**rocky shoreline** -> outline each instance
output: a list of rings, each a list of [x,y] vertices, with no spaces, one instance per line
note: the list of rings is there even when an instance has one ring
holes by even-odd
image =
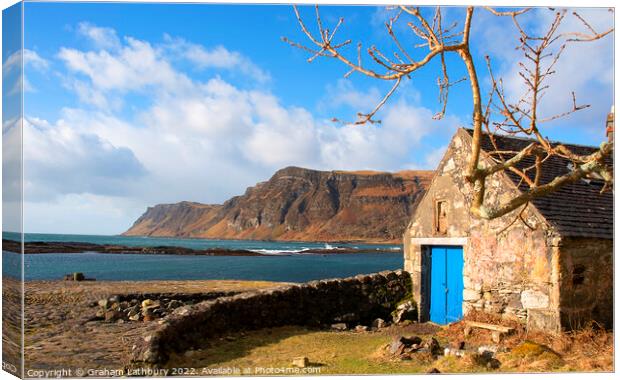
[[[24,245],[24,254],[31,254],[62,253],[83,253],[88,252],[114,254],[142,254],[165,255],[208,256],[274,256],[291,255],[289,254],[265,254],[249,250],[218,248],[211,248],[200,250],[175,246],[157,246],[149,247],[114,245],[103,245],[91,243],[73,242],[26,242]],[[368,252],[368,249],[346,248],[337,247],[335,248],[321,248],[304,250],[301,254],[348,254]],[[17,253],[21,253],[21,243],[13,240],[3,239],[2,242],[3,250]],[[387,249],[377,249],[372,251],[374,253],[393,253],[398,251]]]

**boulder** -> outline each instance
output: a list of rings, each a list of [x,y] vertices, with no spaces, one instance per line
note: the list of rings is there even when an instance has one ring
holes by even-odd
[[[388,348],[390,354],[395,355],[397,356],[402,354],[404,351],[406,347],[404,343],[399,340],[401,339],[394,339],[390,344]]]
[[[407,337],[401,336],[396,336],[390,344],[388,348],[390,353],[393,355],[400,355],[406,352],[412,352],[417,350],[422,342],[422,339],[416,336]]]
[[[297,357],[293,359],[292,364],[295,367],[302,368],[306,368],[309,364],[309,359],[306,357]]]
[[[394,324],[395,323],[401,323],[407,320],[413,321],[417,320],[417,309],[415,305],[412,301],[406,301],[397,306],[396,310],[392,314]]]
[[[485,355],[491,357],[495,355],[498,351],[498,346],[494,345],[485,345],[478,347],[478,351],[477,349],[479,355]]]
[[[118,310],[109,310],[105,312],[104,317],[105,321],[108,322],[114,322],[120,319],[122,319],[126,316],[123,313]]]
[[[364,332],[368,331],[368,326],[361,325],[357,325],[354,330],[357,332]]]
[[[106,299],[102,299],[98,301],[97,304],[104,309],[107,309],[109,304],[109,301]]]
[[[372,327],[375,328],[379,329],[384,328],[388,326],[388,323],[384,320],[380,318],[376,318],[372,323]]]
[[[146,299],[142,301],[141,305],[142,309],[155,309],[160,307],[160,302],[157,300]]]
[[[126,309],[126,310],[129,316],[130,315],[139,314],[140,312],[140,307],[139,305],[135,305]]]
[[[407,346],[418,345],[422,343],[422,338],[421,338],[417,336],[410,336],[406,337],[401,337],[401,341],[403,341]]]
[[[487,362],[486,367],[489,369],[499,369],[501,365],[501,363],[498,359],[494,358],[492,358]]]
[[[183,306],[183,303],[177,300],[172,300],[167,304],[167,308],[170,309],[175,309],[179,307]]]
[[[436,356],[441,355],[443,351],[437,340],[433,337],[425,342],[424,341],[423,347],[427,349],[432,355]]]
[[[347,330],[347,326],[346,323],[336,323],[331,325],[331,329],[337,330],[339,331],[343,331]]]
[[[483,366],[489,369],[497,369],[501,366],[501,362],[497,359],[493,357],[493,354],[488,351],[486,351],[482,354],[480,354],[474,355],[474,359],[475,363],[481,366]]]
[[[444,356],[450,356],[463,357],[465,354],[465,350],[459,349],[450,348],[446,347],[444,350]]]

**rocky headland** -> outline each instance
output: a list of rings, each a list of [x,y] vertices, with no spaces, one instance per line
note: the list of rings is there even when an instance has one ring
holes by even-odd
[[[269,180],[248,188],[243,195],[234,197],[220,205],[185,202],[157,205],[149,208],[123,235],[131,236],[186,237],[223,239],[243,239],[289,241],[337,241],[392,242],[400,241],[402,234],[417,203],[430,183],[433,171],[404,171],[396,173],[365,171],[320,171],[294,167],[287,167],[276,172]]]

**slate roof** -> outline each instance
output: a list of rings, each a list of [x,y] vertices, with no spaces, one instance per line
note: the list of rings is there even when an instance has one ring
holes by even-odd
[[[562,236],[613,239],[613,192],[608,190],[601,194],[600,192],[603,186],[603,180],[593,180],[587,181],[581,180],[573,184],[566,185],[554,192],[545,196],[537,198],[531,202],[557,231]],[[570,161],[559,157],[554,156],[547,160],[543,165],[541,184],[550,182],[553,178],[568,173]],[[534,140],[501,135],[494,135],[498,150],[511,151],[520,151]],[[596,151],[596,147],[563,144],[577,154],[586,155]],[[481,142],[481,148],[488,153],[496,150],[492,144],[490,137],[485,132]],[[517,167],[522,168],[530,166],[534,163],[534,157],[526,157]],[[505,172],[515,184],[519,184],[521,178],[516,174],[510,171]],[[613,157],[607,157],[606,162],[613,171]],[[526,184],[521,184],[519,188],[526,190],[530,187]],[[467,129],[468,134],[473,135],[473,130]],[[530,171],[533,179],[534,169]]]

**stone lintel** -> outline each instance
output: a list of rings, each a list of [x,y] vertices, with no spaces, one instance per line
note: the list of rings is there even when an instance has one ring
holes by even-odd
[[[431,237],[427,238],[411,238],[411,244],[420,246],[425,245],[436,245],[459,246],[463,246],[467,244],[467,237]]]

